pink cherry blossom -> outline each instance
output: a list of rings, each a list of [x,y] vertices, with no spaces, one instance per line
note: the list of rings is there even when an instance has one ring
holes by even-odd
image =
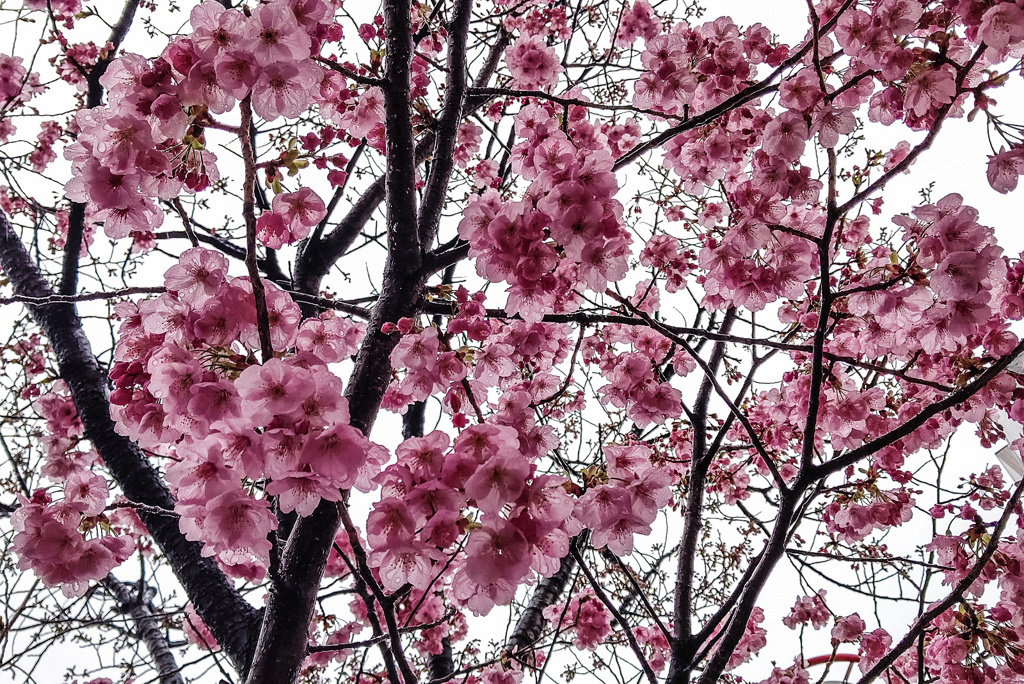
[[[837,620],[835,625],[832,630],[831,634],[834,641],[843,642],[854,642],[859,640],[865,629],[865,624],[858,614],[855,613],[851,615]]]
[[[228,267],[227,259],[222,254],[198,247],[182,252],[179,263],[169,269],[164,276],[168,289],[176,292],[181,300],[193,306],[200,306],[214,295],[226,278]]]
[[[1019,177],[1024,174],[1024,149],[1016,148],[1008,150],[1003,147],[996,155],[990,155],[987,170],[987,176],[990,186],[998,192],[1004,194],[1014,190],[1017,186]]]
[[[298,23],[287,3],[282,0],[275,1],[259,5],[245,23],[243,36],[260,66],[265,67],[274,63],[299,61],[310,55],[310,41],[308,36]]]
[[[299,408],[312,390],[314,386],[312,376],[308,370],[285,364],[281,359],[269,359],[265,364],[251,366],[245,370],[237,380],[236,386],[243,401],[243,414],[258,424],[267,422],[275,416],[285,415]]]
[[[524,89],[545,89],[553,87],[563,69],[559,63],[554,49],[546,44],[541,35],[521,35],[505,52],[505,58],[516,85]]]

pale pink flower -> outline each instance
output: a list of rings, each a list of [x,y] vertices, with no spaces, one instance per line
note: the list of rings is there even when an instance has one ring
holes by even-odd
[[[857,665],[862,672],[867,672],[870,668],[888,652],[892,642],[892,638],[885,629],[880,628],[863,635],[859,648],[859,654],[861,658]]]
[[[531,469],[529,464],[522,454],[515,452],[504,452],[493,457],[480,467],[465,483],[466,495],[476,500],[477,507],[486,512],[498,513],[504,505],[517,499],[524,488]]]
[[[197,308],[213,296],[225,281],[228,269],[228,261],[222,254],[199,247],[194,247],[182,253],[177,264],[168,269],[164,277],[167,288],[177,294],[180,300]]]
[[[252,97],[253,110],[265,120],[271,121],[279,117],[295,118],[310,105],[312,91],[320,83],[321,71],[316,65],[306,62],[278,62],[264,66],[253,88]]]
[[[341,423],[319,434],[308,436],[301,452],[301,460],[310,466],[313,471],[320,474],[336,489],[348,489],[355,485],[360,470],[366,461],[370,446],[369,440],[358,430],[350,425]]]
[[[466,575],[479,584],[486,585],[504,580],[514,585],[521,581],[529,569],[530,556],[528,543],[520,530],[515,526],[499,518],[484,516],[483,527],[470,534],[466,547],[467,564],[465,570]]]
[[[219,55],[215,61],[215,66],[218,82],[226,92],[237,99],[242,99],[248,94],[259,78],[261,70],[250,52],[238,49],[233,49]]]
[[[278,194],[273,198],[271,206],[273,211],[282,214],[289,223],[292,240],[302,239],[308,236],[310,227],[317,225],[326,214],[326,207],[322,199],[311,189],[304,187],[295,192]]]
[[[987,177],[991,187],[1001,194],[1005,194],[1015,189],[1018,183],[1018,179],[1024,172],[1024,148],[1013,148],[1007,151],[1004,146],[997,154],[988,156],[989,160],[987,168]]]
[[[355,354],[365,333],[365,324],[334,316],[324,318],[308,319],[301,324],[295,343],[298,350],[311,352],[325,363],[334,363]]]
[[[308,370],[288,365],[274,357],[262,365],[253,365],[243,371],[236,382],[236,386],[243,401],[243,414],[257,424],[265,425],[275,416],[286,415],[300,408],[303,402],[314,388],[312,377]]]
[[[277,62],[291,62],[306,59],[310,53],[310,38],[298,23],[288,4],[282,0],[275,1],[258,6],[246,22],[244,29],[244,38],[259,65],[265,67]]]
[[[839,619],[833,628],[831,634],[833,640],[841,643],[846,642],[856,642],[864,632],[865,628],[865,624],[858,614],[855,613],[849,616]]]
[[[286,513],[294,511],[298,516],[310,516],[321,500],[340,501],[342,496],[341,491],[320,474],[308,471],[291,471],[284,476],[273,480],[266,488],[266,493],[278,497],[279,508]]]
[[[353,110],[345,114],[342,118],[349,134],[356,138],[365,137],[374,127],[383,122],[385,113],[384,94],[380,87],[374,86],[364,91],[359,97]]]
[[[93,516],[101,513],[105,506],[109,491],[106,479],[91,471],[84,470],[70,474],[65,484],[64,489],[65,501],[73,506],[85,515]]]
[[[904,97],[905,107],[919,117],[924,116],[933,107],[938,107],[950,103],[956,95],[957,87],[954,73],[951,67],[944,64],[941,68],[923,70],[907,87]]]
[[[256,227],[256,236],[259,242],[270,249],[278,249],[295,241],[292,235],[289,222],[282,214],[272,211],[265,211],[257,218]]]
[[[192,9],[190,16],[190,22],[194,30],[191,37],[194,45],[201,54],[208,59],[212,59],[222,52],[238,47],[241,43],[246,20],[245,15],[237,9],[228,9],[214,0],[207,0]]]
[[[202,525],[207,544],[202,551],[203,555],[210,556],[226,551],[240,551],[254,556],[265,563],[269,562],[269,553],[271,544],[266,535],[277,527],[277,521],[265,500],[257,500],[249,496],[241,489],[237,488],[220,495],[206,503],[206,515]]]
[[[992,48],[1000,50],[1024,40],[1024,10],[1011,2],[1003,2],[988,8],[982,18],[978,31],[979,38]]]
[[[809,137],[809,129],[802,115],[792,111],[787,111],[770,121],[766,127],[764,133],[762,147],[769,155],[778,156],[789,162],[797,161],[803,152],[806,142]]]

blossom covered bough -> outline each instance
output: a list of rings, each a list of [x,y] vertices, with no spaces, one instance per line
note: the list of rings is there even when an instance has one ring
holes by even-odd
[[[809,682],[804,638],[857,654],[861,681],[1024,682],[1024,544],[1021,493],[995,466],[964,467],[949,443],[961,428],[989,447],[1001,439],[1000,417],[1024,421],[1024,378],[1009,367],[1023,353],[1024,261],[1005,252],[968,196],[927,194],[909,213],[886,212],[881,191],[927,152],[951,117],[990,127],[987,181],[999,193],[1014,191],[1024,167],[1020,127],[1002,117],[992,93],[1021,79],[1024,4],[989,0],[826,0],[806,5],[807,35],[787,45],[763,27],[658,4],[385,0],[378,13],[325,0],[196,3],[182,16],[128,0],[103,46],[89,41],[107,7],[78,0],[29,1],[12,16],[22,31],[42,27],[40,52],[0,57],[1,139],[23,143],[4,148],[0,257],[10,306],[27,305],[4,349],[5,550],[39,581],[7,589],[22,607],[3,625],[1,667],[23,668],[56,633],[112,597],[146,653],[115,640],[125,675],[148,666],[163,683],[206,667],[250,684],[369,679],[397,684],[466,680],[494,684],[590,675],[620,680]],[[507,635],[484,643],[469,630],[479,616],[506,616]],[[873,124],[904,130],[909,140],[884,151],[867,147]],[[53,105],[49,90],[78,98],[71,115],[35,116]],[[402,439],[372,429],[381,411],[401,417]],[[96,299],[110,305],[110,349],[95,326]],[[904,606],[904,627],[877,617],[887,600]],[[63,187],[53,204],[31,189],[55,177]],[[787,614],[773,623],[766,595],[788,600]],[[161,588],[166,636],[154,622],[156,586]],[[103,658],[75,676],[112,674]],[[780,577],[787,562],[800,574],[799,590]],[[131,42],[143,25],[160,41]]]

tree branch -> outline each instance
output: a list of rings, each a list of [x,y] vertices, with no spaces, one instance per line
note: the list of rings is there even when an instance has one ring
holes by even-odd
[[[467,90],[466,64],[467,60],[467,38],[472,9],[472,0],[455,0],[454,12],[449,26],[448,49],[448,71],[445,92],[445,102],[439,118],[433,157],[434,161],[427,179],[418,224],[419,242],[425,248],[431,245],[438,229],[442,210],[445,204],[450,177],[454,167],[454,153]]]
[[[251,95],[247,95],[240,103],[241,120],[238,136],[240,140],[245,171],[243,194],[243,214],[246,230],[246,255],[245,260],[254,296],[258,332],[263,364],[275,356],[270,335],[269,318],[263,282],[259,272],[257,260],[255,203],[255,187],[256,175],[254,147],[250,133],[252,122]]]
[[[1020,481],[1009,499],[985,549],[968,573],[963,577],[946,597],[921,614],[907,633],[892,649],[866,672],[857,684],[867,684],[880,676],[904,652],[911,647],[938,616],[962,599],[963,595],[978,578],[998,548],[998,543],[1008,523],[1010,516],[1017,507],[1024,492],[1024,481]]]
[[[84,332],[75,307],[71,303],[29,307],[29,311],[47,337],[56,357],[60,374],[67,384],[88,439],[95,448],[124,494],[129,500],[159,509],[174,509],[174,500],[164,482],[137,445],[116,432],[110,416],[107,383]],[[177,519],[141,511],[139,515],[149,533],[160,547],[196,609],[239,672],[246,672],[253,649],[257,612],[237,591],[212,558],[202,557],[200,544],[186,540],[179,530]],[[4,214],[0,212],[0,264],[18,296],[49,298],[53,293]]]
[[[132,24],[140,0],[127,0],[124,6],[120,17],[113,27],[107,42],[113,47],[87,71],[85,78],[87,88],[85,108],[90,109],[101,105],[104,89],[99,81],[109,66]],[[64,250],[61,281],[58,290],[59,294],[70,295],[76,293],[80,256],[83,244],[86,213],[86,203],[71,203],[67,234]]]
[[[119,611],[130,616],[135,624],[137,637],[145,644],[153,659],[160,684],[184,684],[180,671],[169,643],[161,626],[161,619],[154,614],[150,603],[153,590],[145,586],[139,587],[139,594],[134,594],[127,584],[121,582],[109,573],[101,582],[118,604]]]

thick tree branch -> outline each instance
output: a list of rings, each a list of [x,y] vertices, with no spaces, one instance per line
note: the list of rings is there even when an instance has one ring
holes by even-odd
[[[472,10],[472,0],[455,0],[453,16],[449,25],[448,52],[448,70],[444,106],[439,117],[432,166],[427,180],[419,217],[418,228],[420,244],[425,248],[430,246],[438,230],[441,214],[446,202],[450,177],[454,167],[454,155],[467,89],[467,38]]]
[[[320,289],[320,284],[331,268],[350,248],[384,200],[386,195],[385,176],[376,179],[355,202],[344,217],[330,233],[320,238],[314,236],[304,242],[295,263],[294,274],[294,285],[296,290],[315,295]],[[434,142],[434,133],[426,133],[417,144],[415,157],[417,165],[423,163],[430,155]]]
[[[173,509],[174,500],[162,479],[136,444],[116,432],[110,416],[107,383],[86,337],[76,310],[72,304],[29,306],[29,311],[49,340],[62,378],[67,384],[85,431],[85,437],[90,440],[128,500],[159,509]],[[257,611],[240,595],[212,558],[202,557],[199,543],[187,541],[179,530],[176,519],[143,511],[138,512],[149,533],[160,547],[197,611],[238,671],[246,672],[254,644]],[[4,214],[0,213],[0,264],[17,295],[41,298],[51,297],[53,293]]]
[[[826,204],[825,224],[822,236],[817,242],[819,278],[819,307],[817,323],[814,330],[810,382],[800,461],[802,470],[810,467],[814,453],[815,435],[818,423],[818,412],[820,404],[825,362],[824,353],[825,338],[829,327],[829,320],[834,299],[830,283],[831,251],[830,247],[837,223],[841,215],[837,211],[836,203],[837,161],[835,152],[831,147],[828,151],[828,194]]]
[[[398,336],[383,334],[381,325],[415,313],[425,280],[419,271],[422,255],[417,229],[415,183],[415,152],[409,103],[411,58],[413,50],[409,0],[388,0],[385,4],[387,46],[385,85],[386,170],[385,183],[388,249],[381,294],[368,323],[367,334],[359,350],[346,392],[349,403],[351,424],[368,436],[391,378],[390,355]],[[248,684],[291,684],[305,655],[305,629],[312,617],[317,593],[334,537],[347,504],[322,501],[310,516],[299,519],[289,537],[281,563],[281,582],[274,582]],[[395,657],[407,682],[414,677],[402,657]],[[400,656],[401,642],[391,644],[392,652]],[[377,204],[367,201],[367,210],[371,215]],[[314,282],[304,276],[301,288]],[[297,625],[302,625],[300,637],[295,635]]]
[[[107,42],[113,46],[105,55],[89,68],[85,74],[87,87],[85,108],[90,109],[101,105],[104,89],[100,81],[117,52],[133,22],[140,0],[127,0],[124,6],[120,17],[113,27]],[[61,280],[58,293],[66,295],[74,294],[77,288],[80,255],[83,245],[86,214],[86,204],[74,202],[70,208],[67,235],[64,249]]]
[[[411,77],[411,62],[414,50],[411,20],[411,0],[384,0],[386,46],[384,90],[386,145],[385,149],[386,167],[385,179],[386,195],[386,220],[389,257],[402,263],[406,271],[419,272],[423,253],[417,226],[417,209],[415,147],[410,105]]]
[[[698,684],[712,684],[717,681],[730,659],[746,629],[747,622],[761,591],[767,582],[780,558],[784,555],[796,509],[796,501],[805,493],[802,487],[792,491],[789,495],[783,497],[779,507],[774,528],[765,548],[754,564],[754,568],[742,589],[727,625],[720,635],[720,641],[698,680]],[[672,684],[677,681],[670,677],[668,681]],[[687,680],[690,672],[685,670]]]
[[[319,291],[321,282],[331,268],[349,249],[385,198],[385,177],[379,177],[367,188],[346,215],[330,233],[322,237],[322,228],[301,245],[294,269],[294,289],[314,295]],[[497,40],[492,44],[485,61],[473,83],[473,87],[480,88],[486,86],[496,70],[503,52],[512,37],[502,28]],[[435,133],[429,130],[421,138],[415,147],[415,159],[417,166],[431,157],[435,149]],[[484,105],[492,96],[474,92],[465,97],[461,113],[465,115]],[[466,256],[446,255],[454,259],[430,270],[426,275],[435,273]]]
[[[151,606],[152,590],[144,586],[139,588],[139,593],[134,593],[130,585],[121,582],[109,573],[101,582],[118,603],[119,611],[131,617],[135,625],[136,636],[145,644],[153,660],[160,684],[184,684],[175,658],[161,625],[161,620],[153,611]]]

